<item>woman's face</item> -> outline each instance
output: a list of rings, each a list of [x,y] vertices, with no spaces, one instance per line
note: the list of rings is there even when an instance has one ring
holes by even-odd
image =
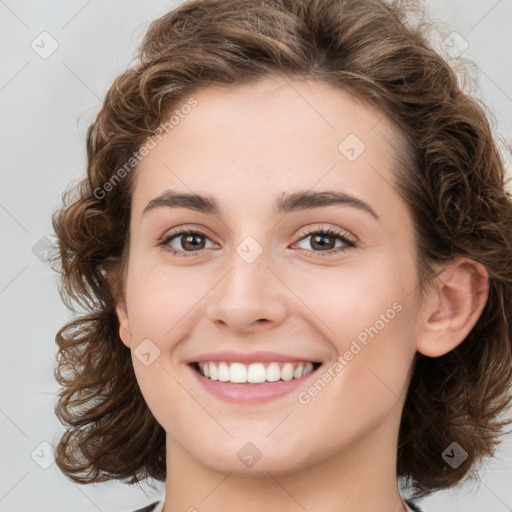
[[[118,308],[123,342],[131,348],[136,376],[148,406],[167,433],[168,450],[178,458],[222,472],[281,474],[352,457],[395,457],[399,421],[415,351],[418,279],[414,258],[414,236],[411,216],[394,185],[392,154],[385,137],[399,138],[388,120],[377,111],[356,101],[349,93],[317,81],[287,81],[276,78],[247,86],[206,88],[195,94],[196,107],[183,109],[173,129],[158,140],[139,165],[133,195],[126,288],[126,315]],[[200,362],[210,378],[201,375],[194,363]]]

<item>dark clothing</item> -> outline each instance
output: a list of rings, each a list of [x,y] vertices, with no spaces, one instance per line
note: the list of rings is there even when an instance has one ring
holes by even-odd
[[[152,512],[155,508],[160,502],[158,501],[144,507],[145,508],[138,509],[135,511],[133,512]]]

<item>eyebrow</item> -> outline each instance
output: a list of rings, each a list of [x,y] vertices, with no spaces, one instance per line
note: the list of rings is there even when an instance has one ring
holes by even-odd
[[[352,207],[368,213],[376,219],[381,219],[370,205],[361,199],[352,196],[345,193],[333,190],[321,191],[310,191],[300,191],[289,194],[284,194],[276,200],[273,210],[275,214],[302,211],[326,206],[339,205]],[[219,215],[221,209],[216,199],[208,195],[202,195],[194,193],[181,193],[171,190],[167,190],[150,201],[143,210],[143,215],[152,210],[163,207],[178,208],[187,208],[201,213],[208,214]]]

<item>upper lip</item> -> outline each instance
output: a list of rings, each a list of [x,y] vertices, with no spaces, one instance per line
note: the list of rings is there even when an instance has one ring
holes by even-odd
[[[303,361],[308,362],[321,362],[316,359],[308,356],[304,357],[268,351],[241,352],[239,351],[226,351],[207,352],[187,361],[189,363],[213,361],[222,362],[238,362],[246,364],[249,364],[257,362],[299,362]]]

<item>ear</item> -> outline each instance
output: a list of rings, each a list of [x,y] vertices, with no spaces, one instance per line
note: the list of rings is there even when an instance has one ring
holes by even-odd
[[[114,270],[107,270],[106,273],[107,274],[115,304],[115,309],[119,324],[119,335],[123,343],[130,349],[131,343],[131,332],[125,298],[122,289],[118,272]]]
[[[440,273],[427,293],[420,317],[421,323],[416,348],[419,353],[431,357],[441,356],[449,352],[463,341],[476,323],[482,312],[486,303],[488,295],[488,275],[483,265],[469,258],[461,257],[450,262]]]

